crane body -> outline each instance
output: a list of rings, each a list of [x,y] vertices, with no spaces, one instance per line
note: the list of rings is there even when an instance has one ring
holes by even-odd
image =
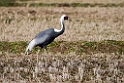
[[[64,22],[64,20],[67,20],[69,18],[65,15],[63,15],[63,17],[62,15],[60,19],[61,25],[61,29],[59,30],[54,28],[50,28],[40,32],[30,41],[26,49],[26,52],[24,53],[28,54],[28,52],[32,50],[34,47],[38,46],[42,48],[46,49],[47,45],[51,43],[54,39],[63,33],[65,29]]]

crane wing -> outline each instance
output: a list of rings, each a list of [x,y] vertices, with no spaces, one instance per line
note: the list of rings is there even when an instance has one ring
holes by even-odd
[[[37,38],[37,37],[34,38],[36,45],[40,45],[41,43],[41,45],[46,43],[46,42],[50,40],[50,35],[46,34],[42,36]]]
[[[42,45],[41,46],[46,44],[46,41],[47,43],[50,39],[50,36],[48,34],[44,34],[46,35],[42,35],[41,37],[36,37],[32,40],[30,42],[26,49],[26,52],[24,53],[28,54],[28,51],[31,51],[35,46],[40,45],[38,46]]]

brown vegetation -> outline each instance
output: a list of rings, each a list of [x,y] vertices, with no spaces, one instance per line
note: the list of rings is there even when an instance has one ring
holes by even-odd
[[[46,3],[120,3],[124,2],[123,0],[118,0],[120,1],[114,0],[61,0],[63,1],[59,0],[34,0],[36,1],[32,0],[24,0],[24,2],[37,3],[41,3],[39,2]],[[18,2],[20,0],[16,1]]]
[[[59,29],[60,25],[59,23],[59,19],[62,14],[67,14],[69,17],[69,21],[66,21],[65,24],[66,30],[64,34],[56,39],[58,41],[62,40],[67,41],[77,41],[81,40],[86,41],[92,41],[111,40],[124,40],[124,27],[123,29],[124,23],[124,16],[123,11],[124,13],[124,8],[96,8],[98,7],[92,8],[77,8],[79,7],[73,8],[68,8],[62,7],[58,8],[52,7],[28,8],[20,7],[22,8],[16,7],[18,8],[0,8],[1,12],[0,13],[1,18],[0,21],[1,24],[0,29],[1,29],[0,36],[0,40],[3,41],[28,41],[32,39],[38,32],[48,28],[50,27],[54,27]]]
[[[53,83],[124,83],[124,62],[123,45],[124,37],[124,8],[119,7],[113,8],[108,7],[104,8],[100,8],[96,7],[92,8],[70,7],[71,8],[61,7],[34,7],[30,8],[26,7],[15,7],[17,8],[10,7],[6,8],[1,6],[0,19],[0,57],[0,82],[5,83],[9,82],[10,83],[16,82],[21,83],[37,83],[35,82],[44,83],[48,82]],[[36,51],[29,55],[24,56],[24,52],[26,45],[26,41],[30,41],[38,32],[50,27],[54,27],[58,29],[60,27],[59,23],[59,19],[62,14],[67,14],[69,17],[69,21],[65,21],[66,30],[63,35],[59,36],[55,41],[57,41],[58,45],[51,45],[55,43],[54,42],[48,46],[48,52],[46,56],[43,52],[38,53]],[[103,44],[102,40],[119,40],[117,41],[107,41]],[[18,41],[25,41],[25,43],[10,43],[12,42],[16,42]],[[76,49],[73,49],[70,45],[74,45]],[[13,52],[16,48],[19,53]],[[71,49],[73,51],[68,51]],[[66,52],[66,53],[61,52],[63,51]],[[88,43],[84,42],[87,41]],[[82,51],[88,51],[87,52]]]
[[[99,82],[97,83],[105,82],[110,83],[115,82],[119,83],[124,81],[123,76],[124,78],[124,69],[123,71],[124,65],[124,55],[119,55],[103,53],[99,53],[90,55],[86,54],[78,55],[74,53],[76,52],[71,52],[67,54],[64,55],[60,53],[59,52],[55,54],[49,53],[45,57],[43,53],[42,53],[38,55],[37,53],[26,56],[15,54],[7,53],[7,52],[3,55],[0,54],[0,72],[1,76],[0,78],[1,82],[25,82],[23,83],[28,82],[32,83],[39,82],[44,83],[48,82],[53,83],[59,82],[57,83],[76,83],[87,83],[91,82],[94,83]]]

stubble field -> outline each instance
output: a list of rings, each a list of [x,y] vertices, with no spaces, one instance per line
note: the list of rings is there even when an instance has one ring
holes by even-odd
[[[17,83],[15,82],[22,83],[123,83],[124,81],[124,53],[123,55],[124,49],[124,7],[86,7],[88,8],[80,7],[0,7],[1,12],[0,13],[0,82],[5,83]],[[69,17],[69,21],[65,21],[65,26],[66,30],[62,35],[55,39],[55,41],[51,44],[48,47],[47,55],[44,54],[43,49],[38,55],[38,50],[39,48],[35,48],[30,55],[25,56],[24,53],[26,47],[29,41],[39,32],[46,29],[51,27],[59,29],[61,28],[59,21],[61,15],[65,14]]]

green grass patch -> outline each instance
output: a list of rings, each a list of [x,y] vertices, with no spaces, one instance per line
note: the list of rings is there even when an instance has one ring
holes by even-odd
[[[20,41],[16,42],[11,42],[4,41],[0,42],[0,48],[2,52],[7,52],[14,53],[18,53],[19,54],[24,52],[25,50],[25,48],[27,44],[27,42]]]
[[[52,7],[50,6],[57,7],[124,7],[124,3],[118,3],[120,4],[112,3],[30,3],[29,6],[32,7],[50,7],[48,6]],[[28,3],[24,1],[21,2],[23,3],[18,3],[14,1],[16,0],[11,1],[11,0],[8,2],[8,0],[3,0],[1,1],[0,2],[0,6],[9,7],[23,6],[27,6]]]
[[[83,41],[73,42],[60,41],[56,42],[56,41],[53,42],[47,46],[48,50],[49,51],[54,53],[59,52],[63,53],[76,52],[77,54],[88,53],[99,53],[97,52],[106,53],[112,53],[123,54],[124,52],[124,41],[107,40],[106,40],[105,41],[95,42],[96,41],[92,42]],[[13,42],[9,42],[4,41],[0,42],[0,49],[1,49],[0,51],[3,53],[7,52],[12,53],[21,54],[19,53],[24,53],[27,45],[28,43],[23,41]],[[41,48],[34,48],[32,51],[32,53],[36,53],[37,50]]]

